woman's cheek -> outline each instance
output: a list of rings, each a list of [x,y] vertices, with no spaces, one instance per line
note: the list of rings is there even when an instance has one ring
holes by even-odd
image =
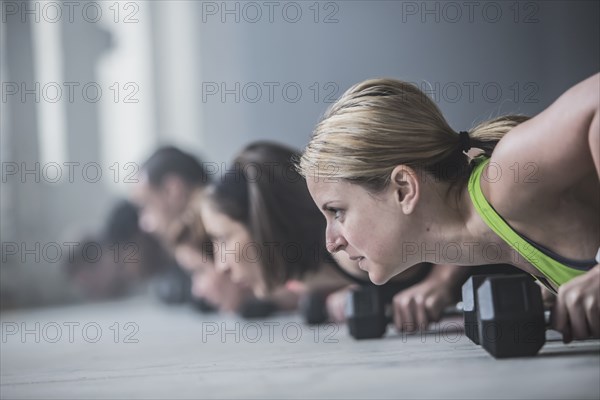
[[[342,233],[349,244],[353,247],[360,251],[362,250],[366,250],[368,243],[365,243],[365,239],[369,238],[375,232],[371,226],[370,228],[368,221],[357,221],[353,219],[348,219],[344,225],[342,229]]]

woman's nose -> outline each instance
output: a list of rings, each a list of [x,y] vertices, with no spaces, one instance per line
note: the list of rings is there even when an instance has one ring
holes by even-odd
[[[326,231],[326,247],[328,251],[332,254],[344,249],[347,245],[345,238],[341,235],[335,232],[328,224]]]

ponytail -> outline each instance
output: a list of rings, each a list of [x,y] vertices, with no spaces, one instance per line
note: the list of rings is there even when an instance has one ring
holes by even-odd
[[[481,123],[469,132],[472,147],[480,149],[484,151],[485,156],[490,157],[495,147],[502,137],[516,126],[530,119],[530,117],[521,115],[506,115],[487,121]]]

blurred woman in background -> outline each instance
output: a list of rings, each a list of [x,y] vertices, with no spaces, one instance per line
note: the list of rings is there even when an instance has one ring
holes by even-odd
[[[231,281],[229,275],[218,273],[214,267],[212,244],[208,238],[200,214],[200,209],[203,193],[200,189],[191,195],[188,205],[179,220],[179,224],[173,227],[172,238],[172,246],[177,262],[190,274],[192,282],[191,289],[192,296],[200,301],[207,301],[207,307],[211,306],[221,311],[228,312],[234,312],[240,310],[244,302],[248,301],[253,296],[251,291]]]
[[[109,299],[123,296],[134,293],[140,289],[142,283],[155,276],[162,273],[168,261],[168,256],[156,238],[140,229],[138,222],[138,213],[136,207],[128,201],[123,200],[118,202],[109,213],[104,228],[99,234],[85,238],[74,249],[73,253],[74,257],[67,262],[65,266],[67,274],[75,284],[82,297],[91,300]]]
[[[170,256],[166,266],[161,273],[154,281],[154,288],[158,296],[167,303],[179,303],[194,300],[191,294],[191,281],[189,276],[174,259],[173,239],[172,235],[187,207],[193,193],[207,186],[210,182],[209,175],[202,162],[195,156],[172,146],[165,146],[158,149],[141,165],[131,197],[139,211],[139,225],[141,230],[155,237]]]

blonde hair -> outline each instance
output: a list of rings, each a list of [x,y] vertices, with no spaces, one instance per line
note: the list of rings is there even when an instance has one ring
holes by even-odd
[[[348,90],[330,107],[314,130],[313,135],[298,164],[299,171],[307,180],[311,178],[335,178],[359,184],[375,192],[387,187],[393,167],[401,164],[409,166],[418,171],[428,172],[438,179],[455,184],[464,181],[470,173],[469,161],[463,150],[459,136],[448,124],[436,104],[414,84],[392,79],[370,79],[355,85]],[[469,132],[471,146],[482,150],[489,157],[497,142],[516,125],[527,120],[527,116],[507,115],[480,124]],[[457,173],[448,173],[449,169]]]

